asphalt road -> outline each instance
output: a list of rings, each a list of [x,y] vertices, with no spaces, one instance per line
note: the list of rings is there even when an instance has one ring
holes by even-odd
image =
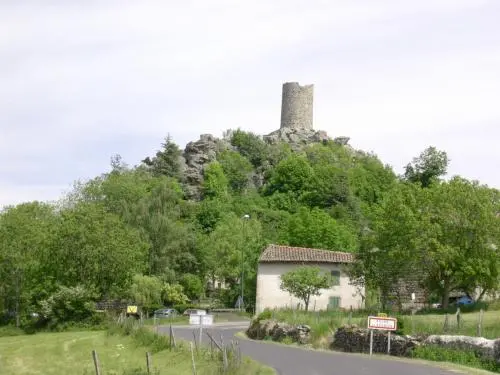
[[[242,322],[232,322],[234,323],[218,324],[213,326],[208,329],[211,335],[219,341],[222,334],[225,342],[229,342],[232,339],[238,340],[242,354],[273,368],[281,375],[449,375],[457,373],[451,371],[417,363],[410,363],[394,360],[381,358],[376,356],[370,357],[364,355],[310,350],[260,341],[256,341],[233,336],[237,333],[243,331],[248,327],[248,323]],[[188,326],[174,326],[175,337],[193,341],[193,328]],[[202,333],[202,342],[208,344],[209,340],[207,335]],[[168,327],[159,327],[159,332],[168,332]],[[197,341],[199,332],[197,328],[195,332]]]

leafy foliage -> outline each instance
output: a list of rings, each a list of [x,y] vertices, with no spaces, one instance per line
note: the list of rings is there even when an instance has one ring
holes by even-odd
[[[405,169],[405,179],[413,183],[419,182],[424,188],[429,186],[434,181],[446,174],[449,162],[447,154],[445,152],[437,150],[435,147],[431,146],[422,152],[419,157],[413,159],[412,163],[408,164]]]
[[[310,296],[320,295],[321,289],[326,289],[331,285],[331,281],[329,275],[322,274],[318,266],[301,266],[280,276],[281,280],[280,288],[285,291],[302,300],[305,306],[305,310],[307,311],[309,306]]]
[[[6,322],[15,320],[20,327],[26,317],[40,308],[39,302],[57,304],[60,298],[74,299],[78,287],[97,299],[130,299],[148,309],[167,304],[188,306],[189,300],[211,298],[226,306],[233,307],[243,285],[246,306],[251,307],[255,299],[257,263],[265,244],[276,243],[353,252],[358,260],[351,270],[356,282],[387,296],[392,285],[399,280],[418,273],[422,287],[446,300],[450,291],[480,288],[483,293],[497,289],[500,269],[498,253],[500,198],[498,191],[458,177],[447,182],[439,180],[446,172],[449,160],[444,152],[430,147],[408,165],[403,179],[398,179],[393,170],[375,156],[330,142],[306,145],[293,149],[286,143],[268,144],[258,135],[238,129],[228,133],[229,144],[216,152],[216,159],[205,165],[201,200],[186,200],[180,149],[168,135],[156,155],[133,167],[127,165],[119,155],[113,156],[110,171],[87,181],[77,181],[72,191],[55,204],[28,202],[0,211],[0,311]],[[319,285],[324,280],[304,271],[303,281]]]
[[[94,297],[93,294],[81,286],[70,287],[60,286],[58,290],[47,299],[40,301],[40,313],[43,323],[49,327],[55,327],[63,323],[75,321],[83,322],[92,318],[95,312],[95,305],[93,301]]]

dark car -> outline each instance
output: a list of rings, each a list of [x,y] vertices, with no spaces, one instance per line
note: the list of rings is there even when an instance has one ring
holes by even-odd
[[[154,317],[159,318],[161,318],[174,317],[178,315],[178,311],[174,309],[170,308],[163,308],[165,309],[161,309],[154,311]]]

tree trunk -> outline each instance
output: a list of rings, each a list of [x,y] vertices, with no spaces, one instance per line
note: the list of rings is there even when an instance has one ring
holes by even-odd
[[[16,323],[16,327],[19,328],[20,326],[20,285],[19,274],[17,270],[16,273],[16,288],[15,295],[16,293],[15,300],[15,307]]]
[[[488,290],[487,288],[484,288],[481,292],[479,296],[476,301],[476,302],[480,302]]]
[[[310,296],[309,296],[304,300],[305,304],[305,310],[307,313],[308,309]]]
[[[443,286],[442,299],[442,307],[443,309],[447,309],[449,305],[450,286],[450,283],[448,279],[445,279],[444,282]]]

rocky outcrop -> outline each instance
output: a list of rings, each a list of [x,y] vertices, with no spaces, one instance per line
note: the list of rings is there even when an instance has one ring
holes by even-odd
[[[335,332],[331,346],[331,349],[347,352],[368,353],[370,348],[370,330],[353,326],[339,327]],[[412,349],[420,344],[418,340],[410,336],[403,336],[392,333],[391,338],[390,354],[396,356],[409,356]],[[388,343],[388,337],[387,332],[374,331],[373,340],[373,353],[387,353]]]
[[[312,129],[300,128],[297,129],[284,127],[277,130],[267,135],[263,136],[264,141],[270,144],[275,144],[280,142],[284,142],[290,144],[292,148],[296,150],[306,144],[322,142],[330,140],[330,138],[325,131],[316,131]]]
[[[182,167],[183,171],[183,179],[187,196],[192,199],[200,199],[201,185],[202,185],[205,166],[209,163],[216,160],[216,154],[230,146],[225,141],[217,138],[210,134],[202,134],[199,140],[187,144],[183,153],[183,158],[185,162]]]
[[[474,352],[478,357],[500,363],[500,339],[492,340],[479,337],[444,335],[430,335],[423,343],[423,345],[430,346],[429,345],[442,347],[445,348],[457,350],[464,350]]]
[[[288,337],[292,339],[292,341],[301,344],[308,344],[310,340],[310,327],[306,325],[296,325],[296,326],[273,320],[254,320],[246,332],[249,338],[260,340],[269,338],[275,341],[282,341]]]
[[[350,137],[340,136],[342,137],[335,137],[333,141],[338,144],[343,146],[348,145],[349,139],[350,141]]]

